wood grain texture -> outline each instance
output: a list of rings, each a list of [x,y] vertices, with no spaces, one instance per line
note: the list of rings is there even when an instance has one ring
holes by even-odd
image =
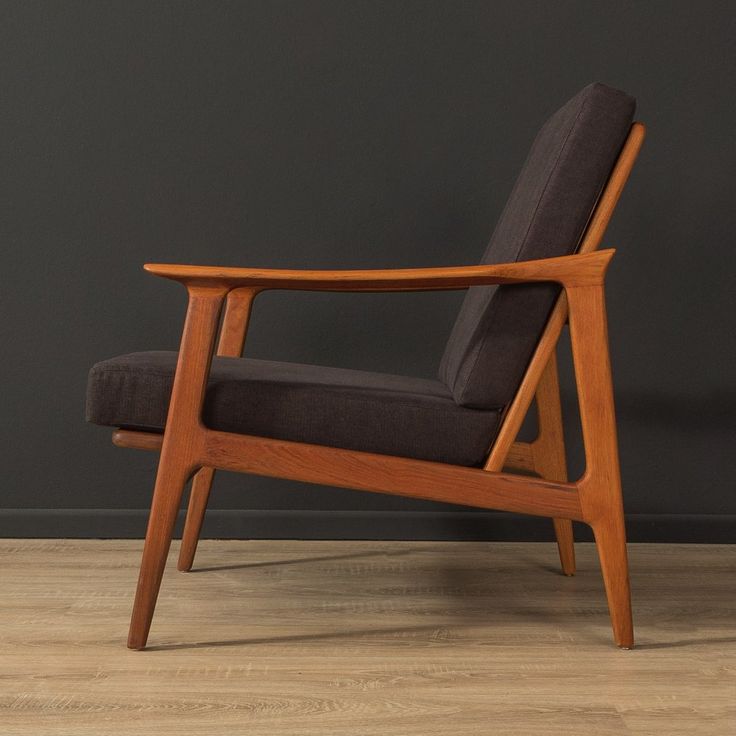
[[[473,468],[280,440],[270,438],[221,432],[201,428],[200,435],[204,444],[200,458],[201,463],[227,470],[265,476],[288,478],[306,482],[478,507],[552,517],[558,514],[565,518],[583,521],[582,511],[574,484],[556,482],[505,473],[491,473]],[[161,447],[162,435],[141,436],[147,433],[128,430],[116,430],[113,434],[114,445],[122,447],[153,450]]]
[[[484,508],[582,520],[578,496],[574,486],[501,473],[493,474],[473,468],[280,440],[206,430],[203,434],[205,439],[205,458],[214,466],[226,470],[299,480],[306,482]]]
[[[484,736],[491,734],[574,736],[728,736],[736,723],[736,598],[736,546],[630,545],[639,647],[631,652],[609,647],[609,624],[594,545],[578,544],[578,573],[573,579],[549,573],[557,567],[554,544],[359,542],[201,542],[198,556],[201,571],[185,575],[171,570],[159,601],[162,616],[154,623],[156,645],[143,654],[121,646],[139,559],[139,541],[1,540],[2,592],[0,599],[0,732],[5,736],[177,736],[194,732],[200,736],[345,736]]]

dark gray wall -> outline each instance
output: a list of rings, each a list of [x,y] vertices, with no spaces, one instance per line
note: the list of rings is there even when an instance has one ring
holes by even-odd
[[[728,2],[283,2],[24,2],[3,2],[0,29],[0,113],[2,290],[2,534],[142,535],[153,480],[154,456],[112,448],[108,432],[82,421],[86,371],[97,360],[136,349],[176,348],[185,304],[183,289],[142,273],[145,260],[282,267],[391,267],[473,263],[479,257],[537,128],[548,114],[589,81],[600,80],[635,94],[650,136],[605,243],[620,248],[610,277],[609,302],[626,505],[634,538],[732,539],[736,507],[736,352],[734,159],[736,122],[733,6]],[[461,294],[330,295],[270,293],[259,299],[247,348],[248,355],[433,376]],[[208,533],[249,536],[536,537],[547,526],[393,498],[224,474],[216,484]],[[564,404],[575,437],[575,404],[567,371]],[[580,467],[579,448],[572,439],[571,464]]]

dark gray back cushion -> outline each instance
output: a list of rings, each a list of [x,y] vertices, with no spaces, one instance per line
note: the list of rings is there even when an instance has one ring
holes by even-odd
[[[630,128],[636,100],[622,92],[597,83],[586,87],[551,117],[537,136],[481,262],[487,264],[520,261],[573,254],[577,249],[600,193],[610,174]],[[506,406],[513,399],[559,292],[559,287],[553,284],[475,287],[468,290],[440,366],[439,377],[448,387],[458,405],[486,409]]]

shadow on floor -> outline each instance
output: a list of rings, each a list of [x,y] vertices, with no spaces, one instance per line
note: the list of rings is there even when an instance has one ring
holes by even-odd
[[[227,565],[222,565],[198,568],[194,568],[187,573],[191,574],[197,573],[218,572],[232,570],[299,564],[329,561],[344,560],[375,557],[390,558],[411,554],[412,550],[400,551],[393,552],[374,552],[356,553],[341,555],[333,555],[317,557],[309,557],[294,559]]]

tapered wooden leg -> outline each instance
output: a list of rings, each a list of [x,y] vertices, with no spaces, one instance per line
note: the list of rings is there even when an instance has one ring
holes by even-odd
[[[191,475],[202,466],[197,457],[201,456],[203,427],[199,423],[221,307],[227,288],[203,287],[188,287],[189,300],[174,380],[146,537],[128,638],[128,646],[136,650],[145,647],[184,486]]]
[[[554,519],[553,521],[558,550],[562,570],[564,575],[569,576],[573,576],[576,571],[576,564],[574,546],[574,540],[573,525],[571,521],[566,519]]]
[[[174,527],[184,488],[189,476],[189,470],[174,462],[166,462],[163,457],[158,471],[141,564],[129,632],[128,647],[132,649],[141,649],[145,647],[169,549]]]
[[[177,567],[179,571],[189,571],[192,567],[215,473],[214,468],[204,467],[194,476],[183,534]]]
[[[621,648],[630,649],[634,646],[632,613],[625,531],[622,515],[618,519],[609,517],[594,525],[593,529],[601,565],[615,642]]]
[[[553,351],[538,384],[536,395],[538,414],[538,436],[532,446],[532,454],[535,471],[547,480],[562,481],[568,480],[563,428],[556,354]],[[575,560],[573,526],[571,520],[561,519],[553,519],[554,527],[562,570],[565,575],[572,576],[575,572]]]
[[[571,336],[583,436],[586,452],[586,472],[579,486],[580,501],[585,519],[593,529],[601,564],[615,642],[619,647],[630,649],[634,643],[625,528],[608,339],[604,293],[602,285],[568,289]]]

